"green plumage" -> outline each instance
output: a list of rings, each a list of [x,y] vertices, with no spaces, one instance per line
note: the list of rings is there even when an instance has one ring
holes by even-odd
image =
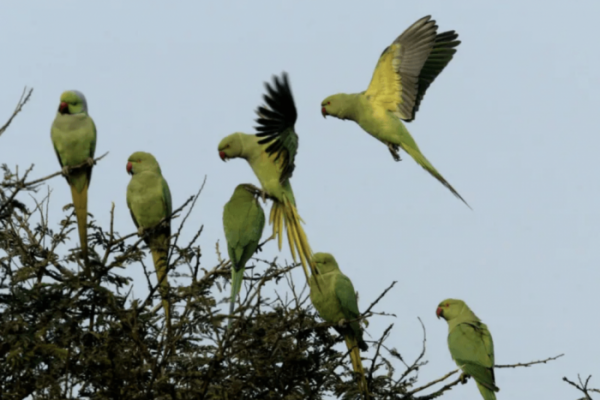
[[[169,187],[161,172],[159,164],[151,154],[143,152],[135,152],[128,158],[127,170],[133,176],[127,188],[127,203],[133,220],[140,233],[144,234],[144,239],[151,251],[158,281],[160,282],[159,291],[163,300],[167,324],[170,324],[170,318],[168,296],[168,290],[169,286],[166,274],[168,253],[171,231],[169,218],[172,212],[172,202]],[[146,235],[143,230],[151,230]],[[159,225],[166,217],[164,224]]]
[[[341,93],[327,97],[321,104],[323,117],[329,115],[342,119],[347,119],[357,122],[361,128],[386,145],[396,161],[400,161],[399,148],[403,149],[421,166],[468,206],[466,202],[435,168],[423,154],[401,120],[408,122],[413,120],[427,89],[451,60],[460,41],[456,40],[459,35],[452,31],[437,34],[437,24],[427,16],[416,22],[404,32],[389,46],[383,52],[378,62],[368,89],[362,93],[348,94]]]
[[[494,350],[492,337],[487,327],[470,309],[462,300],[448,299],[438,304],[437,315],[447,320],[449,328],[448,345],[452,357],[464,374],[473,377],[484,400],[496,400],[495,392],[501,390],[495,385],[494,366]]]
[[[311,276],[309,281],[310,291],[310,297],[313,305],[323,319],[329,323],[336,324],[343,320],[348,321],[356,319],[360,316],[356,294],[351,280],[342,273],[334,257],[328,253],[315,253],[312,260],[319,274]],[[360,350],[366,351],[368,347],[364,341],[361,327],[357,321],[353,321],[347,326],[334,326],[337,331],[344,336],[350,355],[354,371],[360,375],[359,382],[359,389],[366,394],[368,390],[360,355]],[[319,286],[317,288],[317,278]]]
[[[237,186],[229,201],[225,204],[223,214],[223,224],[227,245],[228,253],[231,261],[232,271],[232,282],[229,314],[233,316],[235,301],[240,290],[246,263],[257,250],[265,224],[265,219],[264,212],[257,198],[250,192],[246,189],[246,185],[242,184]],[[228,324],[231,325],[231,318]]]
[[[78,229],[83,256],[87,261],[87,194],[91,179],[93,160],[96,144],[96,129],[93,119],[88,115],[87,102],[83,94],[77,91],[66,91],[61,95],[59,108],[51,128],[51,137],[56,154],[71,189],[72,197],[78,224]],[[72,171],[68,169],[85,163],[88,164]]]

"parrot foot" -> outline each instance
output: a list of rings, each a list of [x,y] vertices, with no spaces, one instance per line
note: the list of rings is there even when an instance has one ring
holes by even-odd
[[[143,237],[145,234],[145,230],[142,226],[138,227],[138,236]]]
[[[462,372],[459,378],[459,382],[460,380],[461,384],[466,384],[468,379],[471,376]]]
[[[342,318],[338,323],[338,325],[341,329],[342,328],[345,326],[346,322],[346,320]]]
[[[92,157],[88,157],[86,161],[89,167],[93,167],[96,163],[94,159]]]
[[[62,170],[61,171],[61,172],[64,177],[68,177],[70,173],[70,167],[68,166],[63,166]]]
[[[391,154],[394,160],[397,162],[401,161],[401,158],[399,154],[399,146],[395,144],[388,142],[386,143]]]

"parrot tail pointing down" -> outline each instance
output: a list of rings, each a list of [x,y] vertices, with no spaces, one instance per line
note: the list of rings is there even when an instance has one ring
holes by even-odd
[[[156,238],[154,238],[149,241],[149,245],[152,255],[153,261],[157,275],[157,279],[159,283],[159,287],[158,289],[161,297],[166,319],[168,325],[170,325],[170,317],[168,297],[169,284],[166,275],[168,251],[168,242],[169,238],[165,234],[161,234]]]
[[[302,220],[299,216],[295,204],[285,196],[283,202],[274,201],[271,210],[269,221],[270,224],[273,224],[273,237],[277,237],[280,251],[282,247],[282,240],[283,226],[284,220],[291,253],[295,263],[296,261],[296,250],[308,281],[310,276],[308,271],[312,256],[312,251],[309,245],[307,237],[301,225]]]
[[[350,352],[350,356],[354,372],[359,374],[358,381],[358,387],[360,392],[364,394],[368,400],[368,387],[364,370],[361,359],[359,345],[357,339],[348,335],[344,337],[346,344]]]
[[[81,248],[84,261],[87,263],[87,256],[88,252],[87,245],[87,196],[89,179],[87,181],[87,171],[81,171],[83,172],[71,173],[74,179],[80,178],[74,174],[79,174],[83,175],[82,179],[86,179],[86,182],[81,191],[78,191],[76,185],[70,185],[77,223]]]

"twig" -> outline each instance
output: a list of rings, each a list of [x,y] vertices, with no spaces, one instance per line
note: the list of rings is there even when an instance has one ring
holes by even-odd
[[[579,390],[583,393],[584,393],[585,398],[583,399],[588,400],[592,400],[592,398],[589,393],[590,391],[593,392],[600,393],[599,389],[588,388],[588,385],[592,375],[589,375],[585,381],[585,384],[582,380],[580,375],[578,373],[578,377],[579,385],[565,377],[563,377],[563,380],[573,386]]]
[[[23,106],[28,102],[33,91],[33,88],[29,89],[29,92],[27,92],[27,87],[25,87],[21,96],[13,113],[6,123],[0,128],[0,136],[4,133],[18,113],[21,111]]]

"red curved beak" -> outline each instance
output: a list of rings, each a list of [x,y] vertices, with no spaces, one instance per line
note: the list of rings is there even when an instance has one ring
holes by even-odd
[[[130,162],[128,162],[126,166],[127,173],[131,175],[133,175],[132,167],[132,163]]]
[[[226,157],[227,158],[225,153],[224,151],[220,151],[219,154],[219,155],[222,160],[222,161],[226,161]]]
[[[323,105],[321,112],[324,118],[328,115],[326,108]]]
[[[441,307],[438,307],[436,311],[436,314],[438,319],[443,316],[443,311]]]
[[[59,106],[59,110],[58,111],[62,114],[67,114],[68,112],[68,104],[65,102],[61,102]]]

